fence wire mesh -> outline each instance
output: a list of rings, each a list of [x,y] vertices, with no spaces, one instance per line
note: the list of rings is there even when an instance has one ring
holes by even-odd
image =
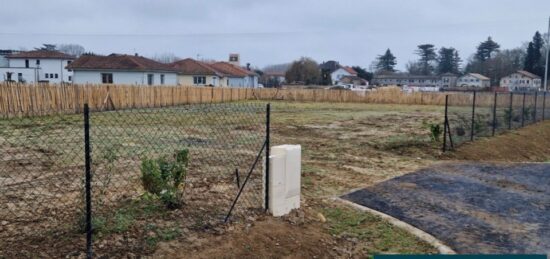
[[[223,221],[249,172],[250,177],[235,207],[231,219],[244,220],[262,211],[264,204],[264,154],[260,153],[266,139],[266,104],[256,102],[189,105],[165,108],[149,108],[112,111],[94,111],[89,114],[91,150],[92,221],[94,237],[94,255],[122,255],[129,251],[140,254],[152,252],[159,241],[176,238],[188,231],[200,230],[215,231]],[[85,253],[85,208],[84,189],[85,175],[83,114],[6,118],[0,119],[0,151],[3,155],[0,161],[0,257],[57,257]],[[258,157],[259,161],[253,169],[252,164]],[[180,159],[185,154],[187,163]]]
[[[516,129],[544,120],[548,118],[547,96],[547,92],[538,92],[516,93],[518,92],[504,93],[472,92],[469,94],[452,94],[448,95],[446,107],[446,116],[448,123],[443,149],[448,150],[461,144],[468,141],[473,141],[481,137],[487,137],[502,133],[508,130]]]

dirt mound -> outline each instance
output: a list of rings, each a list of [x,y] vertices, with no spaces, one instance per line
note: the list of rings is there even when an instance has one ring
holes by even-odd
[[[320,258],[337,257],[338,255],[332,248],[336,245],[330,235],[323,231],[323,227],[319,224],[293,224],[290,222],[266,217],[250,225],[236,225],[234,230],[229,230],[228,235],[221,235],[214,238],[210,236],[196,237],[189,237],[188,241],[194,245],[184,246],[177,242],[161,244],[153,257],[170,258],[282,258]]]
[[[498,161],[521,162],[545,162],[550,161],[550,122],[546,121],[540,123],[534,124],[518,130],[510,131],[498,136],[487,138],[482,138],[470,143],[465,143],[452,152],[448,152],[442,155],[441,159],[481,161]]]

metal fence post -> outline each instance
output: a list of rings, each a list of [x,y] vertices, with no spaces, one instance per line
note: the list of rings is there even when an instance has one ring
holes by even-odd
[[[93,254],[92,247],[92,213],[91,190],[91,156],[90,133],[89,108],[87,102],[84,106],[84,127],[85,161],[85,188],[86,210],[86,258],[92,258]]]
[[[524,119],[525,111],[525,104],[526,94],[524,91],[523,96],[522,107],[521,122],[521,127],[524,127],[524,123],[525,117]]]
[[[269,102],[266,107],[266,144],[265,171],[265,210],[267,211],[269,208],[269,178],[270,170],[269,166],[270,146],[270,115],[271,107]]]
[[[476,91],[473,91],[473,95],[472,110],[471,130],[471,141],[475,140],[474,139],[474,133],[475,117],[475,113],[476,95]]]
[[[546,96],[546,92],[544,92],[543,97],[542,113],[542,119],[544,122],[545,118],[545,110]]]
[[[497,99],[497,92],[495,92],[494,95],[494,100],[493,115],[492,136],[494,136],[495,135],[497,119],[496,120],[496,115]]]
[[[509,111],[508,125],[508,129],[510,130],[512,129],[512,125],[513,109],[513,92],[510,93]]]
[[[535,124],[537,121],[537,106],[538,92],[535,92],[535,100],[534,105],[533,118],[534,116],[533,121]]]
[[[444,136],[443,143],[442,152],[445,152],[446,150],[447,131],[448,115],[448,95],[446,95],[445,98],[445,105],[444,122]]]

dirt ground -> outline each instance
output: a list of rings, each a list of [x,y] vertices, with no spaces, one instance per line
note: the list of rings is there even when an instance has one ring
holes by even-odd
[[[300,143],[303,149],[303,208],[291,216],[280,219],[262,218],[249,226],[232,228],[226,237],[204,237],[203,241],[182,248],[182,243],[177,241],[161,245],[154,256],[188,258],[207,258],[211,257],[234,258],[362,258],[381,253],[437,253],[434,248],[399,229],[378,218],[332,202],[330,198],[353,189],[369,186],[445,160],[510,161],[548,161],[550,157],[550,122],[544,122],[491,138],[483,138],[473,143],[466,143],[453,152],[440,153],[440,144],[431,142],[425,125],[430,122],[437,122],[441,113],[440,107],[424,106],[369,105],[336,104],[279,104],[275,110],[274,134],[276,143]]]
[[[332,198],[348,192],[353,189],[362,188],[408,173],[444,160],[462,160],[467,159],[488,160],[497,159],[515,161],[547,161],[547,156],[538,153],[547,152],[549,147],[550,123],[531,126],[519,131],[465,145],[452,154],[440,154],[441,143],[431,140],[429,125],[442,123],[443,107],[428,106],[356,104],[299,103],[275,102],[272,108],[272,144],[301,144],[303,152],[302,179],[302,209],[295,211],[289,216],[278,219],[264,216],[237,221],[208,230],[188,228],[177,230],[178,225],[135,231],[136,225],[127,230],[150,235],[153,246],[148,249],[146,254],[137,253],[117,254],[117,256],[138,257],[136,256],[195,258],[221,257],[226,258],[362,258],[381,253],[436,253],[435,249],[411,235],[374,216],[366,214],[333,202]],[[117,242],[117,236],[98,241],[103,246],[109,246],[111,242]],[[520,152],[512,152],[513,145],[503,144],[507,141],[516,141]],[[65,255],[71,257],[84,257],[82,251],[74,251]],[[510,152],[503,152],[507,148],[501,146],[510,146]],[[146,223],[137,227],[150,227]]]

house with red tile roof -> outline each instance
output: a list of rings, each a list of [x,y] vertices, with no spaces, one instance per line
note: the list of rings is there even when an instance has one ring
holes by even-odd
[[[258,87],[258,82],[259,76],[253,71],[235,65],[228,62],[217,62],[209,64],[210,66],[224,75],[223,79],[226,86],[230,87],[245,88],[254,88]]]
[[[66,69],[66,66],[76,59],[75,57],[58,51],[40,50],[35,50],[31,51],[22,51],[12,52],[3,57],[3,67],[0,67],[0,75],[2,75],[1,80],[6,81],[28,83],[35,83],[39,82],[50,83],[56,83],[71,82],[73,74],[71,70]]]
[[[142,85],[178,85],[178,80],[177,76],[178,70],[169,64],[160,63],[156,61],[137,55],[113,54],[107,56],[97,55],[83,55],[67,66],[68,69],[73,70],[73,82],[79,84],[119,84]]]
[[[336,61],[331,60],[322,63],[318,66],[323,74],[328,74],[330,75],[332,84],[335,85],[342,83],[342,78],[348,76],[355,77],[358,75],[356,71],[352,68],[348,66],[344,66],[340,64],[340,63]]]
[[[357,72],[350,67],[346,66],[340,66],[338,69],[334,70],[331,74],[332,81],[334,85],[340,84],[343,77],[350,76],[357,76]]]
[[[177,70],[178,74],[178,85],[187,86],[205,86],[222,87],[227,85],[225,79],[224,81],[225,74],[217,70],[210,64],[200,61],[195,60],[190,58],[186,58],[172,63],[170,65]]]

